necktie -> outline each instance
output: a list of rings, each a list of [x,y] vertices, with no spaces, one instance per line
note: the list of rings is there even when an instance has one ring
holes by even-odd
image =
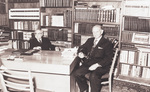
[[[91,57],[92,52],[93,54],[94,49],[97,44],[97,39],[95,39],[93,43],[93,45],[89,54],[88,57]]]
[[[97,39],[95,39],[93,45],[93,47],[95,47],[97,43]]]
[[[39,43],[42,43],[42,41],[43,40],[39,39]]]

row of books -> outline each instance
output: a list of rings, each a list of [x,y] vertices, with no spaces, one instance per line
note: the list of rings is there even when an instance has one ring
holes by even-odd
[[[148,19],[140,19],[139,17],[129,16],[124,16],[124,30],[134,31],[145,32],[150,32],[150,20]]]
[[[0,26],[3,26],[8,25],[7,14],[0,14]]]
[[[149,79],[150,78],[149,73],[150,75],[150,68],[148,67],[143,67],[131,65],[123,64],[120,65],[121,69],[120,73],[121,71],[120,75],[121,73],[121,75],[135,77],[140,78]]]
[[[144,44],[150,44],[150,38],[149,33],[145,33],[130,31],[123,31],[122,34],[122,39],[121,37],[122,40],[120,41],[125,42],[131,43]]]
[[[70,7],[71,6],[70,1],[72,0],[40,0],[40,7]]]
[[[22,40],[30,40],[30,38],[32,37],[32,33],[34,32],[30,32],[20,31],[11,31],[11,39]]]
[[[28,41],[24,41],[14,40],[12,42],[12,48],[16,50],[25,49],[29,49],[29,47],[30,45]]]
[[[66,27],[71,27],[72,25],[72,11],[70,10],[64,10],[62,14],[56,14],[52,15],[47,13],[41,13],[41,26],[51,26]]]
[[[8,0],[9,3],[30,3],[39,2],[39,0]]]
[[[48,30],[48,34],[47,34],[49,39],[52,41],[68,41],[69,39],[70,38],[71,38],[69,34],[69,33],[68,29],[61,29],[55,28],[51,28],[49,29]]]
[[[137,50],[134,51],[130,50],[121,50],[120,55],[120,62],[122,63],[133,64],[142,66],[146,66],[150,67],[150,53],[148,52],[144,52]]]
[[[6,8],[5,4],[1,3],[0,4],[0,14],[5,14],[6,12]]]
[[[83,35],[87,34],[91,35],[89,34],[92,34],[92,27],[96,24],[88,23],[75,23],[75,29],[74,33],[78,33]],[[102,26],[102,30],[103,29],[106,36],[119,36],[119,26],[114,27],[108,26]]]
[[[75,11],[75,15],[74,20],[79,21],[86,21],[101,22],[108,22],[119,23],[120,9],[118,8],[110,10],[105,10],[97,8],[76,8]]]
[[[10,8],[11,7],[22,8],[38,8],[39,6],[39,2],[34,2],[36,3],[18,3],[20,4],[16,3],[9,3]],[[13,6],[10,6],[11,5]]]
[[[26,21],[28,20],[23,21],[11,20],[10,21],[10,27],[11,29],[22,30],[35,30],[39,28],[39,21]]]

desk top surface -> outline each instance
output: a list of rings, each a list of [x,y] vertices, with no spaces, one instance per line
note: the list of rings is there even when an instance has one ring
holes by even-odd
[[[60,51],[42,51],[42,50],[38,52],[33,54],[34,55],[21,55],[16,53],[15,55],[15,59],[13,60],[9,60],[11,54],[12,57],[15,54],[12,54],[12,50],[7,50],[9,51],[5,51],[2,55],[1,53],[1,60],[4,66],[5,66],[9,69],[26,70],[30,69],[31,71],[40,72],[53,73],[66,74],[70,74],[74,68],[74,67],[76,64],[76,62],[73,62],[74,58],[72,57],[73,58],[67,57],[69,58],[65,57],[65,58],[62,56]],[[19,57],[21,58],[18,58]]]
[[[9,61],[13,61],[11,62],[16,61],[20,61],[34,63],[48,64],[52,64],[63,65],[63,64],[66,65],[70,65],[72,62],[74,58],[72,57],[71,59],[68,54],[68,58],[65,57],[65,58],[61,55],[61,51],[50,51],[42,50],[38,52],[33,54],[34,55],[21,55],[18,53],[12,54],[12,51],[14,50],[7,50],[9,51],[4,51],[6,52],[1,55],[1,59],[7,61],[5,60]],[[15,57],[14,60],[9,60],[10,56],[14,56]]]

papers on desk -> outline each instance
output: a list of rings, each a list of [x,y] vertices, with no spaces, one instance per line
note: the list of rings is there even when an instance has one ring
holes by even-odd
[[[0,55],[2,52],[3,54],[5,50],[8,49],[6,46],[1,46],[0,49]]]
[[[61,54],[62,58],[63,56],[63,60],[64,62],[62,63],[66,64],[70,64],[70,62],[72,62],[76,56],[77,50],[76,46],[75,48],[65,48],[63,52]]]

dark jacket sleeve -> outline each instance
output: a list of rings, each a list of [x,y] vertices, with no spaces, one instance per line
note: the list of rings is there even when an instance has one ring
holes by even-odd
[[[34,45],[33,39],[31,39],[28,41],[30,45],[29,44],[29,49],[33,49]]]
[[[93,39],[95,38],[90,38],[88,39],[87,40],[84,44],[80,46],[77,52],[77,53],[82,52],[86,55],[88,55],[89,51],[90,51],[93,44],[91,44]]]
[[[50,49],[54,51],[56,46],[54,45],[49,41],[49,45]]]

